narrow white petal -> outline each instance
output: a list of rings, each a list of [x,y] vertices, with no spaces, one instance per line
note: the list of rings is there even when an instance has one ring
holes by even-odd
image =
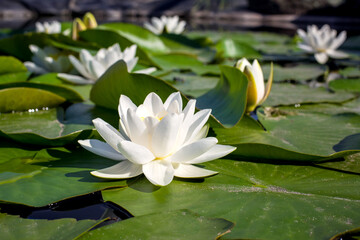
[[[152,92],[150,93],[149,93],[145,99],[143,104],[149,111],[152,116],[156,116],[161,113],[165,111],[165,109],[163,103],[161,99],[156,93]]]
[[[63,73],[59,73],[58,75],[57,73],[57,77],[65,81],[76,84],[81,85],[93,84],[94,82],[92,80],[86,79],[82,77],[75,75],[67,74]]]
[[[190,143],[194,140],[193,138],[198,134],[206,123],[210,115],[211,111],[211,109],[205,109],[196,113],[192,118],[190,123],[188,127],[187,126],[183,126],[183,128],[184,132],[187,128],[187,134],[185,138],[185,144]]]
[[[346,31],[342,31],[337,38],[335,38],[329,47],[329,49],[336,49],[345,41],[347,36]]]
[[[204,138],[194,142],[182,147],[177,152],[173,154],[170,158],[172,162],[182,163],[186,163],[198,157],[206,152],[210,149],[215,146],[218,141],[216,138],[212,137],[207,137],[209,138]]]
[[[262,100],[265,94],[265,88],[264,79],[261,67],[257,60],[255,59],[253,62],[252,66],[252,70],[255,77],[255,81],[257,93],[257,104]]]
[[[135,164],[145,164],[155,159],[155,157],[150,150],[143,146],[130,141],[122,141],[118,144],[118,148],[120,151],[127,159]]]
[[[130,98],[124,95],[121,95],[119,100],[118,111],[120,118],[123,118],[123,115],[124,117],[128,110],[128,109],[132,109],[132,110],[136,111],[137,107],[131,100]]]
[[[311,53],[315,52],[314,51],[314,50],[311,46],[303,44],[299,43],[301,44],[298,44],[298,47],[306,52]]]
[[[79,140],[78,142],[82,147],[91,152],[97,155],[114,160],[125,160],[126,158],[119,152],[114,149],[108,144],[99,140],[93,139],[89,139],[85,140]]]
[[[329,48],[326,52],[330,57],[340,59],[349,57],[349,55],[344,52],[330,49]]]
[[[129,161],[125,160],[126,161],[121,161],[121,162],[110,167],[95,171],[90,172],[92,175],[100,178],[115,179],[121,179],[134,177],[139,175],[142,174],[142,166],[137,164],[134,164]]]
[[[327,54],[323,52],[319,53],[317,53],[314,55],[317,62],[321,64],[323,64],[327,62],[328,58]]]
[[[28,71],[29,71],[36,74],[44,74],[49,72],[45,69],[41,67],[36,65],[35,63],[27,61],[28,62],[24,62],[24,64]]]
[[[139,118],[133,110],[129,109],[128,110],[126,118],[127,125],[125,125],[127,133],[128,133],[131,140],[136,143],[147,147],[148,145],[149,140],[145,134],[144,135],[146,128],[145,123]]]
[[[147,21],[144,25],[145,28],[152,32],[156,34],[160,34],[161,32],[161,31],[149,23]]]
[[[78,59],[71,55],[70,54],[69,59],[72,64],[81,75],[88,79],[92,79],[93,77],[89,74],[87,70]]]
[[[180,21],[179,23],[174,30],[174,33],[178,34],[182,34],[180,33],[184,32],[186,23],[185,21]]]
[[[156,160],[143,165],[142,169],[144,174],[149,181],[153,184],[159,186],[165,186],[169,184],[173,179],[174,175],[174,169],[172,165],[169,161],[163,160]]]
[[[93,77],[93,78],[96,82],[103,74],[106,70],[103,65],[99,63],[99,62],[95,60],[91,60],[89,63],[89,69],[88,69],[90,73]]]
[[[183,114],[168,114],[159,122],[154,130],[152,137],[152,150],[156,157],[161,158],[166,156],[172,153],[172,151],[175,151],[177,147],[176,143],[179,131],[183,118]]]
[[[249,61],[245,58],[241,58],[243,59],[238,60],[236,64],[236,68],[240,69],[241,72],[244,72],[245,67],[247,66],[251,67],[251,65]]]
[[[236,150],[236,147],[234,147],[227,145],[223,145],[217,144],[208,151],[196,158],[186,163],[190,164],[194,164],[201,163],[209,161],[223,157]]]
[[[120,142],[125,140],[123,136],[113,127],[109,124],[103,120],[99,118],[97,118],[93,120],[93,123],[98,132],[107,143],[113,148],[117,150],[118,149],[118,145]]]
[[[175,173],[173,174],[177,177],[184,178],[201,178],[214,175],[218,173],[218,172],[213,171],[187,164],[179,164],[178,167],[175,168]]]
[[[136,65],[138,61],[138,57],[136,57],[127,61],[126,62],[127,67],[127,71],[130,72],[133,70]]]
[[[166,100],[164,104],[165,109],[168,111],[169,111],[168,109],[170,105],[174,102],[177,102],[177,105],[179,109],[180,110],[175,113],[180,113],[178,112],[182,111],[183,106],[182,105],[182,100],[180,92],[175,92],[171,94],[170,95]]]

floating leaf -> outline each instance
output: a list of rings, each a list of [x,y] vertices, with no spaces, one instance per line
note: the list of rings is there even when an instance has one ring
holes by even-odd
[[[103,240],[118,238],[131,240],[134,239],[156,239],[160,240],[177,239],[201,239],[205,240],[212,239],[216,239],[230,231],[234,224],[224,219],[216,218],[208,218],[194,213],[188,210],[179,210],[171,212],[163,212],[131,218],[123,221],[99,228],[84,235],[79,239],[105,239]],[[139,231],[139,226],[141,226],[141,231]]]
[[[22,87],[14,87],[12,88],[0,89],[0,113],[15,111],[21,111],[31,109],[40,109],[44,107],[53,107],[57,106],[66,101],[67,100],[60,96],[45,90],[32,88]],[[0,118],[3,119],[3,113]]]
[[[360,92],[360,78],[356,79],[338,79],[334,80],[329,83],[329,87],[334,90],[343,90],[351,92]]]
[[[4,134],[8,137],[16,141],[29,144],[34,144],[46,146],[61,146],[70,143],[75,142],[79,139],[91,138],[94,134],[93,125],[74,123],[71,121],[67,121],[64,117],[63,108],[57,108],[59,109],[40,110],[42,109],[25,112],[2,114],[0,116],[0,132]]]
[[[11,56],[0,56],[0,75],[9,73],[26,72],[27,72],[27,69],[22,62],[15,58]]]
[[[261,54],[250,45],[246,43],[231,39],[223,39],[217,43],[216,48],[218,51],[222,53],[224,57],[237,58],[243,58],[241,57],[250,58],[260,58]]]
[[[218,171],[218,175],[201,180],[190,180],[176,179],[166,187],[155,188],[143,177],[137,178],[124,189],[103,191],[104,199],[115,202],[124,207],[137,217],[165,210],[188,209],[208,217],[223,218],[237,223],[231,232],[222,238],[227,239],[315,239],[329,239],[332,235],[358,226],[360,219],[358,212],[360,195],[358,188],[360,181],[358,174],[333,170],[315,166],[280,165],[260,163],[254,163],[222,159],[205,163],[207,169]],[[153,229],[157,228],[158,224],[153,224]]]

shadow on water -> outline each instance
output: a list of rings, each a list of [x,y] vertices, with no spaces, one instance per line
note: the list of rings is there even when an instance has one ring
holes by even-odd
[[[65,218],[74,218],[78,220],[83,220],[87,219],[96,220],[105,220],[93,229],[106,225],[107,225],[133,217],[135,217],[125,209],[118,205],[110,201],[104,201],[100,191],[88,194],[70,198],[41,207],[33,207],[19,204],[5,203],[0,203],[0,212],[14,215],[18,215],[23,218],[32,219],[46,219],[51,220]]]

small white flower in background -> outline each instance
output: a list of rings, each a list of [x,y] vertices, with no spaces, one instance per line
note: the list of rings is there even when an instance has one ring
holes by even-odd
[[[43,22],[45,23],[36,22],[35,26],[36,28],[36,32],[43,32],[49,34],[61,33],[61,23],[57,21],[54,21],[50,22]]]
[[[131,72],[137,63],[139,57],[135,57],[136,53],[137,46],[133,45],[127,48],[122,52],[118,43],[106,49],[104,47],[98,51],[95,56],[92,56],[88,50],[82,49],[79,55],[81,60],[79,60],[70,54],[69,58],[72,64],[83,77],[67,74],[58,74],[58,77],[64,80],[77,84],[91,84],[95,83],[106,70],[112,65],[119,60],[124,60],[127,66],[128,72]],[[139,73],[149,74],[155,71],[157,68],[148,68],[140,70],[134,72]]]
[[[26,62],[23,64],[27,67],[28,71],[32,72],[36,74],[43,74],[51,72],[66,73],[70,72],[73,68],[69,60],[67,55],[62,55],[62,52],[55,48],[51,46],[47,46],[43,48],[43,49],[35,45],[29,45],[30,50],[33,54],[32,59],[31,57],[32,62]]]
[[[179,16],[168,17],[166,16],[161,16],[160,18],[154,17],[151,18],[151,23],[147,22],[143,26],[155,34],[168,33],[181,34],[185,29],[186,22],[182,20],[180,22],[179,20]]]
[[[272,64],[269,78],[265,89],[265,86],[263,74],[261,67],[259,63],[256,59],[254,60],[252,66],[246,58],[241,58],[243,59],[238,60],[235,66],[237,68],[245,74],[248,80],[247,100],[247,104],[246,111],[249,112],[254,111],[256,107],[264,102],[267,98],[269,96],[273,80],[273,68]]]
[[[121,162],[110,167],[91,172],[95,177],[114,179],[121,179],[134,177],[143,173],[152,184],[162,186],[168,185],[172,181],[174,176],[182,178],[201,178],[218,173],[192,165],[209,161],[220,158],[234,151],[235,147],[217,144],[217,139],[213,137],[206,137],[209,125],[205,125],[210,115],[211,109],[206,109],[195,113],[195,100],[190,100],[183,110],[181,94],[177,92],[170,95],[164,103],[156,93],[149,93],[142,105],[136,106],[127,96],[121,95],[118,110],[120,117],[120,132],[99,118],[93,120],[95,127],[106,143],[95,139],[82,140],[78,141],[82,147],[98,155]]]
[[[329,25],[324,25],[320,30],[314,25],[307,27],[307,32],[301,29],[297,29],[298,36],[304,41],[300,43],[299,42],[298,47],[308,53],[314,54],[315,58],[318,63],[323,64],[327,62],[329,57],[336,58],[345,58],[349,56],[346,53],[336,50],[346,39],[346,31],[342,31],[337,37],[337,31],[330,28]]]

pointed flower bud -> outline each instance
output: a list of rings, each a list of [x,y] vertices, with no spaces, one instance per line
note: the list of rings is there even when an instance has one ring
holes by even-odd
[[[71,35],[73,40],[75,40],[79,39],[79,32],[82,31],[86,30],[86,27],[82,20],[80,18],[76,18],[73,22],[72,27],[72,33]]]
[[[271,69],[268,81],[265,88],[263,73],[261,67],[259,63],[256,59],[254,60],[252,66],[246,58],[241,58],[243,59],[238,60],[235,66],[237,68],[245,74],[248,80],[247,100],[247,104],[246,111],[249,112],[254,111],[256,107],[264,102],[267,98],[270,92],[273,80],[273,66],[271,63]]]
[[[84,23],[86,27],[86,29],[92,29],[97,27],[98,25],[96,20],[93,14],[89,12],[87,12],[84,17],[83,20]]]

